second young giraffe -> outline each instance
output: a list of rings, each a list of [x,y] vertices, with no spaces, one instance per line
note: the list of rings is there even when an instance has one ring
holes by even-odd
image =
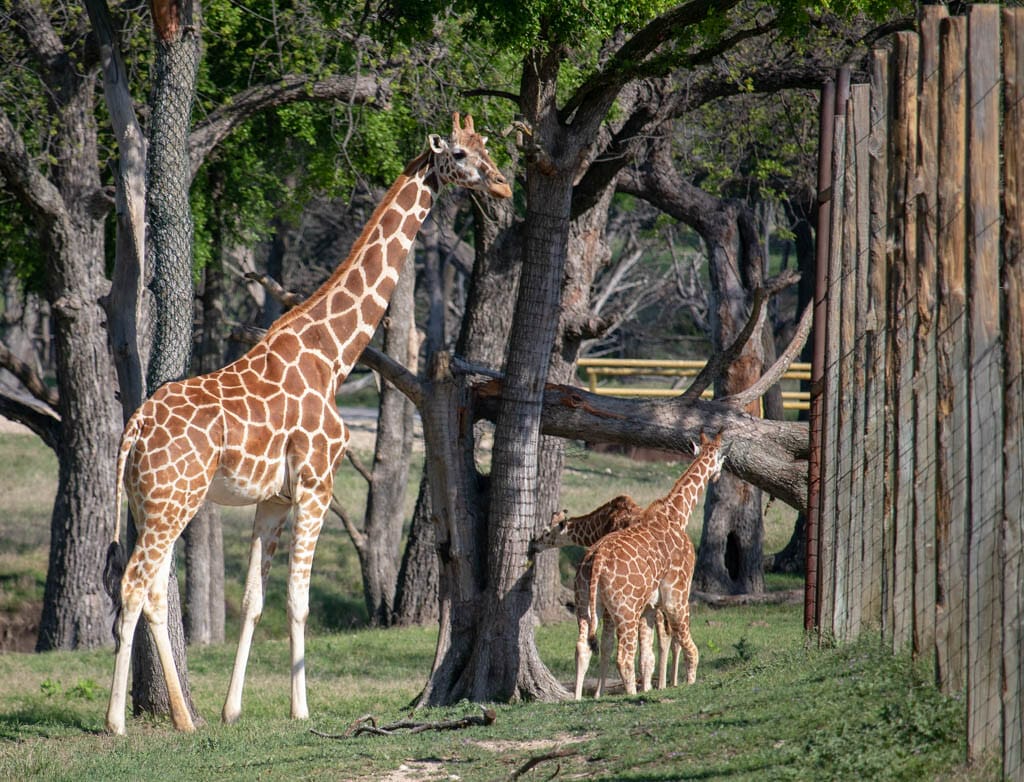
[[[611,498],[608,502],[581,516],[568,517],[568,511],[558,511],[552,515],[550,526],[534,540],[534,551],[543,551],[564,546],[581,546],[589,548],[606,535],[628,527],[643,519],[643,509],[626,493]],[[665,612],[654,606],[654,626],[658,642],[658,664],[657,687],[663,690],[668,686],[669,652],[673,653],[673,688],[679,683],[679,662],[684,644],[678,642],[674,643]],[[690,582],[693,576],[694,550],[687,536],[674,569],[677,576],[674,592],[680,602],[689,601]],[[653,641],[650,624],[644,620],[639,626],[640,678],[644,690],[649,690],[653,673]],[[607,653],[611,648],[615,630],[610,621],[603,621],[601,627],[601,637],[599,674],[595,696],[600,698],[607,676]],[[688,519],[682,519],[681,524],[685,527]]]
[[[721,432],[713,439],[702,433],[697,456],[666,496],[651,503],[633,525],[605,536],[589,549],[578,569],[575,583],[576,613],[579,631],[576,648],[576,699],[581,699],[584,678],[596,641],[597,624],[601,616],[613,623],[617,642],[616,662],[627,695],[636,693],[634,668],[640,621],[653,621],[653,609],[656,604],[664,612],[674,642],[679,644],[685,657],[688,683],[695,681],[698,653],[689,633],[689,580],[679,569],[688,566],[692,577],[693,546],[685,532],[686,521],[709,482],[718,479],[724,460]]]
[[[453,184],[501,198],[511,197],[511,188],[486,151],[486,139],[475,132],[471,116],[462,125],[456,113],[450,140],[431,134],[428,148],[408,164],[379,204],[345,260],[310,298],[278,319],[263,338],[240,359],[215,372],[162,386],[131,415],[123,433],[118,459],[117,509],[124,490],[139,533],[127,563],[116,537],[109,556],[118,615],[115,621],[116,659],[105,725],[112,734],[125,733],[125,707],[133,634],[140,616],[144,614],[156,644],[167,687],[173,723],[178,730],[193,731],[193,719],[184,701],[168,635],[166,593],[172,546],[205,499],[228,505],[256,505],[242,613],[242,628],[222,719],[230,723],[239,717],[246,665],[256,623],[260,618],[269,565],[287,517],[293,514],[287,604],[291,660],[291,717],[308,718],[305,678],[304,631],[314,548],[333,492],[333,477],[349,437],[335,402],[336,392],[371,338],[384,313],[403,264],[442,184]]]

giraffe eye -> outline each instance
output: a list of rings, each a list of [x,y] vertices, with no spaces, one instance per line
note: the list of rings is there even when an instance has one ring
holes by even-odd
[[[455,148],[452,152],[452,157],[456,160],[461,160],[467,157],[467,153],[465,149],[459,148]]]

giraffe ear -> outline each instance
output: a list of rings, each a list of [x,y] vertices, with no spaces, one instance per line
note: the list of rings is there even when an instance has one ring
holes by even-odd
[[[440,153],[446,150],[448,147],[447,141],[437,134],[430,134],[428,137],[428,143],[432,152],[436,153]]]

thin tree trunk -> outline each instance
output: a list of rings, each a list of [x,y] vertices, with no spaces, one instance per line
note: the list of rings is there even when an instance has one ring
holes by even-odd
[[[219,506],[207,500],[184,531],[186,576],[184,621],[186,641],[190,644],[204,644],[219,643],[225,641],[225,609],[223,543],[221,514]],[[216,260],[204,267],[204,283],[201,297],[202,313],[202,333],[199,352],[196,363],[198,372],[203,373],[219,368],[223,363],[223,346],[219,337],[223,316],[223,272]]]
[[[185,11],[172,0],[167,0],[154,9],[157,41],[148,166],[147,210],[153,277],[150,287],[157,302],[153,347],[147,372],[147,387],[149,394],[165,382],[186,376],[191,353],[193,312],[192,259],[192,224],[189,203],[188,135],[200,55],[198,25],[161,29],[160,24]],[[144,623],[139,623],[133,648],[133,672],[132,691],[133,713],[169,714],[170,708],[166,686],[156,650]],[[173,563],[167,593],[169,634],[184,697],[194,720],[197,716],[189,688],[179,588]],[[134,546],[133,534],[128,543]]]
[[[408,480],[414,425],[414,407],[411,401],[391,384],[383,382],[380,396],[377,433],[366,516],[364,545],[358,550],[363,580],[364,594],[369,620],[372,625],[387,626],[392,620],[400,559],[400,545],[405,513],[405,491]],[[415,265],[407,261],[391,297],[385,322],[384,351],[391,358],[415,372],[415,363],[418,344],[415,335],[414,291]]]

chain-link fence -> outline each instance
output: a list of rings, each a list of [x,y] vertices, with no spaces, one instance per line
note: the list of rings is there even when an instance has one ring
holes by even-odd
[[[825,345],[816,361],[812,427],[821,433],[817,475],[812,475],[812,509],[816,509],[817,567],[808,610],[821,634],[841,641],[872,630],[892,646],[936,661],[939,684],[946,692],[965,692],[970,760],[1000,759],[1005,778],[1023,779],[1022,730],[1024,667],[1024,515],[1022,447],[1024,440],[1024,246],[1024,10],[973,4],[965,16],[950,16],[944,6],[923,6],[919,33],[897,33],[889,48],[872,53],[868,83],[849,86],[848,71],[837,78],[831,128],[830,186],[821,195],[832,225],[823,235],[827,268],[819,295]]]

